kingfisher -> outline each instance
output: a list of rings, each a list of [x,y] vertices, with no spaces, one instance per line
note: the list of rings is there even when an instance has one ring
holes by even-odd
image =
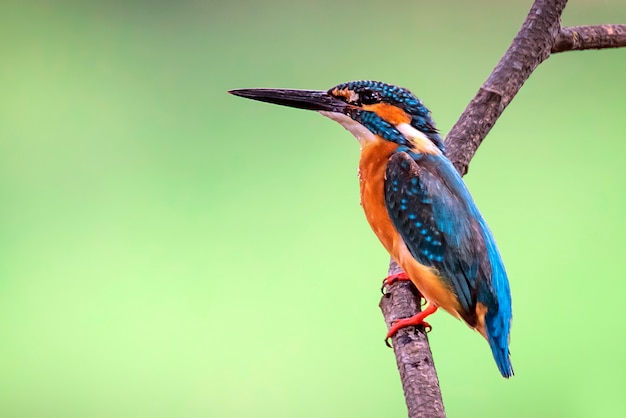
[[[398,320],[389,328],[388,339],[401,328],[412,325],[429,326],[424,319],[440,308],[463,321],[487,340],[498,368],[505,379],[513,375],[509,350],[512,304],[509,283],[502,259],[493,236],[457,170],[446,156],[443,142],[427,107],[407,89],[377,81],[361,80],[343,83],[326,90],[265,89],[261,88],[230,90],[231,94],[255,100],[297,108],[316,111],[340,124],[356,137],[360,145],[359,176],[361,204],[369,224],[385,248],[405,272],[385,278],[384,284],[389,285],[397,280],[411,280],[427,303],[425,309],[412,317]]]

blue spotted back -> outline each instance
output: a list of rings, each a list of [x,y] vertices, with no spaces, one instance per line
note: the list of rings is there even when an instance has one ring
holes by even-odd
[[[390,218],[413,256],[420,264],[434,268],[438,271],[442,279],[457,296],[461,309],[460,315],[473,328],[477,323],[476,307],[479,302],[488,308],[485,321],[487,336],[497,364],[503,376],[508,377],[513,373],[509,357],[508,343],[511,318],[511,299],[507,276],[493,237],[460,176],[445,156],[400,151],[393,154],[388,163],[385,184],[385,201]]]

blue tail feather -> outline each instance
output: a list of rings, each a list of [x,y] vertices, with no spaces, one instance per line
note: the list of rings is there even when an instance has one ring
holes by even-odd
[[[510,315],[508,319],[497,313],[492,315],[488,312],[485,318],[486,330],[489,343],[497,366],[503,377],[508,378],[514,374],[512,365],[510,360],[509,341]]]
[[[492,272],[491,281],[488,292],[480,292],[484,295],[489,294],[483,303],[487,306],[488,310],[485,316],[485,323],[488,341],[498,368],[504,378],[508,378],[514,374],[512,365],[510,360],[509,343],[509,339],[512,316],[512,302],[509,284],[506,272],[500,255],[490,230],[483,222],[484,229],[483,229]]]

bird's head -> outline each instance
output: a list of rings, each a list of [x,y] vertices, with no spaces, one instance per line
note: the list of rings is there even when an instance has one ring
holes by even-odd
[[[409,90],[382,82],[365,80],[346,82],[333,87],[327,91],[276,89],[246,89],[230,90],[232,94],[247,98],[292,107],[317,111],[341,124],[353,134],[364,147],[369,142],[383,139],[423,152],[433,153],[443,152],[443,144],[428,109]]]

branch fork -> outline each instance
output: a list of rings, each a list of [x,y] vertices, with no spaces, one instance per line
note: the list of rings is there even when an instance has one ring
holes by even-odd
[[[552,54],[566,51],[626,47],[626,25],[610,24],[591,26],[561,27],[560,18],[568,0],[535,0],[521,28],[508,49],[485,82],[479,89],[447,136],[445,141],[448,157],[462,175],[467,173],[469,164],[476,151],[499,117],[537,66]],[[400,330],[392,339],[394,352],[405,396],[409,418],[437,418],[446,417],[438,380],[426,333],[419,327],[408,327]],[[421,311],[420,295],[410,281],[391,284],[379,304],[388,328],[395,319],[410,317]],[[390,260],[389,275],[398,273],[402,271],[394,261]]]

